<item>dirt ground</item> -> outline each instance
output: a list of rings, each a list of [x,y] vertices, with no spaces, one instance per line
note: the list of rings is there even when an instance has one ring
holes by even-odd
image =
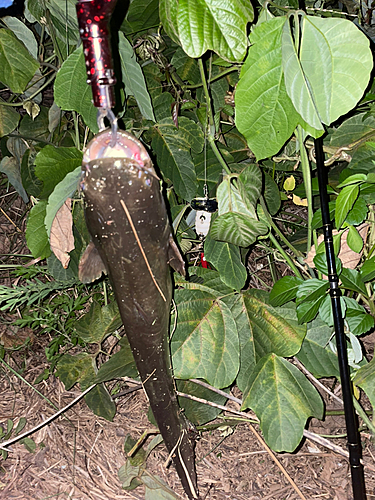
[[[117,400],[117,413],[112,423],[94,415],[82,400],[63,415],[30,436],[37,445],[34,452],[30,452],[20,443],[10,445],[7,460],[0,459],[0,500],[43,500],[47,499],[96,500],[145,499],[143,486],[129,492],[122,489],[117,470],[125,463],[124,438],[130,433],[135,439],[151,426],[146,415],[148,407],[143,391],[135,391]],[[196,460],[201,499],[212,500],[322,499],[347,500],[352,498],[350,473],[347,459],[307,439],[294,454],[273,454],[285,470],[280,469],[248,424],[244,423],[235,427],[233,433],[224,438],[221,430],[202,433],[197,443]],[[15,426],[21,417],[26,419],[25,431],[31,429],[57,412],[50,403],[62,409],[80,394],[79,387],[67,392],[59,379],[51,377],[37,385],[38,395],[29,385],[46,367],[45,350],[50,340],[39,331],[26,349],[6,354],[5,361],[9,364],[0,363],[0,425],[6,426],[7,419],[13,419]],[[27,251],[23,237],[25,206],[8,192],[0,196],[0,261],[9,262],[8,255]],[[162,444],[151,453],[146,469],[164,479],[181,498],[185,497],[174,467],[164,468],[167,453]],[[375,450],[369,434],[362,433],[364,452],[365,474],[368,499],[375,498]],[[339,435],[345,432],[343,416],[328,417],[323,423],[313,419],[309,424],[309,431],[325,435]],[[3,324],[9,317],[0,312],[0,336],[4,341],[11,333],[9,327]],[[11,285],[10,274],[1,271],[0,283]],[[346,449],[346,439],[330,437],[330,441]],[[374,334],[365,339],[367,351],[373,351]],[[338,409],[337,403],[326,399],[327,409]],[[11,367],[23,376],[23,380],[14,374]],[[300,493],[289,482],[288,477],[296,484]],[[230,406],[239,410],[239,406],[231,402]],[[263,268],[260,258],[256,268]],[[260,435],[258,425],[252,427]],[[25,336],[31,335],[31,331],[24,331]]]

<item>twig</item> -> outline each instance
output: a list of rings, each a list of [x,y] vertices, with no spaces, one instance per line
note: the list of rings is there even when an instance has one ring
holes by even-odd
[[[69,409],[73,406],[80,400],[90,391],[98,384],[93,384],[76,398],[66,406],[50,417],[33,428],[20,435],[13,438],[0,444],[0,449],[5,449],[6,451],[6,446],[13,444],[26,437],[36,432],[57,418],[63,413]]]
[[[325,386],[311,374],[297,358],[293,357],[293,360],[298,367],[310,380],[314,382],[314,384],[321,388],[324,391],[331,397],[337,401],[343,407],[343,403],[342,399],[337,396]]]
[[[249,424],[250,430],[252,431],[261,445],[268,453],[274,462],[279,468],[282,472],[291,485],[298,495],[302,500],[306,500],[306,498],[299,489],[298,487],[282,465],[265,442],[264,441],[259,435],[250,423]]]

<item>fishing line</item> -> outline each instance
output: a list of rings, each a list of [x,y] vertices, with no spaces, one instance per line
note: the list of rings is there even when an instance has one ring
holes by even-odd
[[[135,227],[130,214],[126,206],[125,202],[121,199],[120,198],[120,202],[123,208],[128,219],[135,237],[147,267],[147,268],[154,283],[161,296],[165,302],[167,301],[164,295],[153,274],[146,255],[143,248]]]

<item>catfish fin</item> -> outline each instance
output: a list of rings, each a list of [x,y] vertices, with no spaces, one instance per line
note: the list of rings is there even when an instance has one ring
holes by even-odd
[[[185,263],[183,259],[180,251],[171,234],[169,238],[168,253],[168,264],[176,271],[180,274],[185,277],[186,276]]]
[[[101,277],[102,273],[107,274],[105,266],[101,258],[97,249],[92,241],[91,241],[84,252],[80,260],[78,270],[78,274],[79,280],[83,283],[87,284],[92,282]]]

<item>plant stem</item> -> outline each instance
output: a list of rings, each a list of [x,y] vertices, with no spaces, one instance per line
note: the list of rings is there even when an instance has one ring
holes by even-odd
[[[73,116],[75,131],[75,144],[77,149],[80,150],[80,146],[79,127],[79,119],[78,115],[74,110],[73,112]]]
[[[371,432],[374,437],[375,435],[375,427],[374,425],[369,418],[366,413],[361,406],[357,399],[353,396],[353,402],[355,409],[358,414],[362,419],[368,428]]]
[[[210,84],[235,71],[239,70],[241,66],[237,65],[238,66],[233,66],[230,68],[211,78],[209,82]],[[184,85],[184,88],[191,90],[192,89],[196,89],[202,87],[203,83],[202,84],[188,85]]]
[[[205,97],[208,113],[208,119],[209,121],[207,129],[208,140],[213,151],[217,159],[222,167],[228,175],[232,174],[229,168],[216,145],[215,140],[215,135],[216,133],[211,101],[203,64],[202,58],[198,58],[198,63]]]
[[[270,241],[273,243],[276,248],[287,262],[289,266],[293,271],[297,277],[303,279],[302,276],[297,268],[294,263],[290,256],[286,253],[272,233],[273,232],[270,232],[269,237]]]
[[[308,217],[307,240],[307,248],[306,253],[310,252],[312,237],[312,228],[313,206],[312,187],[310,165],[308,157],[304,143],[303,135],[303,131],[302,126],[298,125],[295,133],[297,137],[299,144],[301,159],[301,164],[306,194],[308,205],[307,207],[308,211]]]
[[[298,257],[302,256],[302,253],[295,248],[288,240],[281,231],[275,223],[272,218],[272,217],[268,211],[268,210],[264,199],[262,195],[260,198],[260,203],[265,217],[267,221],[267,222],[283,242],[294,254],[297,258]]]

